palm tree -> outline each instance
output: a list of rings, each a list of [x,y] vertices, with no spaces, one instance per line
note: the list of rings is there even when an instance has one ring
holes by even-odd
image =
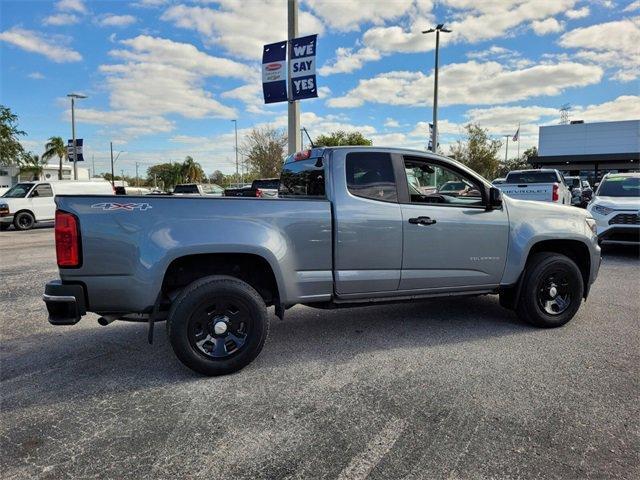
[[[35,155],[30,152],[24,154],[20,162],[20,174],[31,174],[31,180],[39,180],[43,172],[43,169],[47,162],[44,158],[42,159],[37,155]]]
[[[42,156],[42,160],[48,160],[55,156],[59,156],[59,180],[62,180],[63,177],[62,172],[62,159],[66,156],[67,152],[65,144],[63,139],[60,137],[53,136],[55,137],[50,137],[48,141],[45,146],[45,151]]]
[[[202,168],[199,163],[195,162],[191,156],[187,156],[184,161],[182,165],[182,174],[187,182],[191,182],[198,183],[202,181],[203,176],[203,172]]]

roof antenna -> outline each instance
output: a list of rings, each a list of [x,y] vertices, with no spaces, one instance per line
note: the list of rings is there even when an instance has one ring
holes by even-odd
[[[311,146],[311,148],[315,148],[315,146],[306,128],[304,127],[302,127],[302,129],[305,133],[308,139]]]

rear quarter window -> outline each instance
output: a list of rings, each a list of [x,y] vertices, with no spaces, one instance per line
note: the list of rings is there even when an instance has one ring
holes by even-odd
[[[285,163],[282,170],[279,187],[279,197],[308,197],[325,198],[325,172],[322,158],[310,158],[310,159]]]

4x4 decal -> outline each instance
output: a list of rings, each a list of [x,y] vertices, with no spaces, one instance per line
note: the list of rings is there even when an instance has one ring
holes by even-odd
[[[151,204],[145,203],[120,203],[111,202],[107,203],[99,203],[91,205],[91,208],[101,209],[107,211],[121,210],[128,211],[139,210],[144,211],[152,208]]]

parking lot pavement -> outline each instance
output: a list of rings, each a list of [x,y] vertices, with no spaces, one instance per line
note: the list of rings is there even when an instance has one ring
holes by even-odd
[[[491,296],[328,311],[297,307],[287,312],[284,323],[273,316],[271,334],[260,357],[237,375],[206,379],[186,369],[175,359],[160,327],[153,346],[146,344],[146,326],[117,322],[107,327],[98,326],[93,315],[72,327],[50,327],[40,298],[45,281],[56,276],[52,228],[23,232],[0,232],[0,309],[1,367],[0,458],[2,478],[311,478],[563,478],[638,478],[640,461],[640,334],[640,261],[635,250],[606,250],[599,278],[587,302],[567,327],[544,331],[524,325]]]

